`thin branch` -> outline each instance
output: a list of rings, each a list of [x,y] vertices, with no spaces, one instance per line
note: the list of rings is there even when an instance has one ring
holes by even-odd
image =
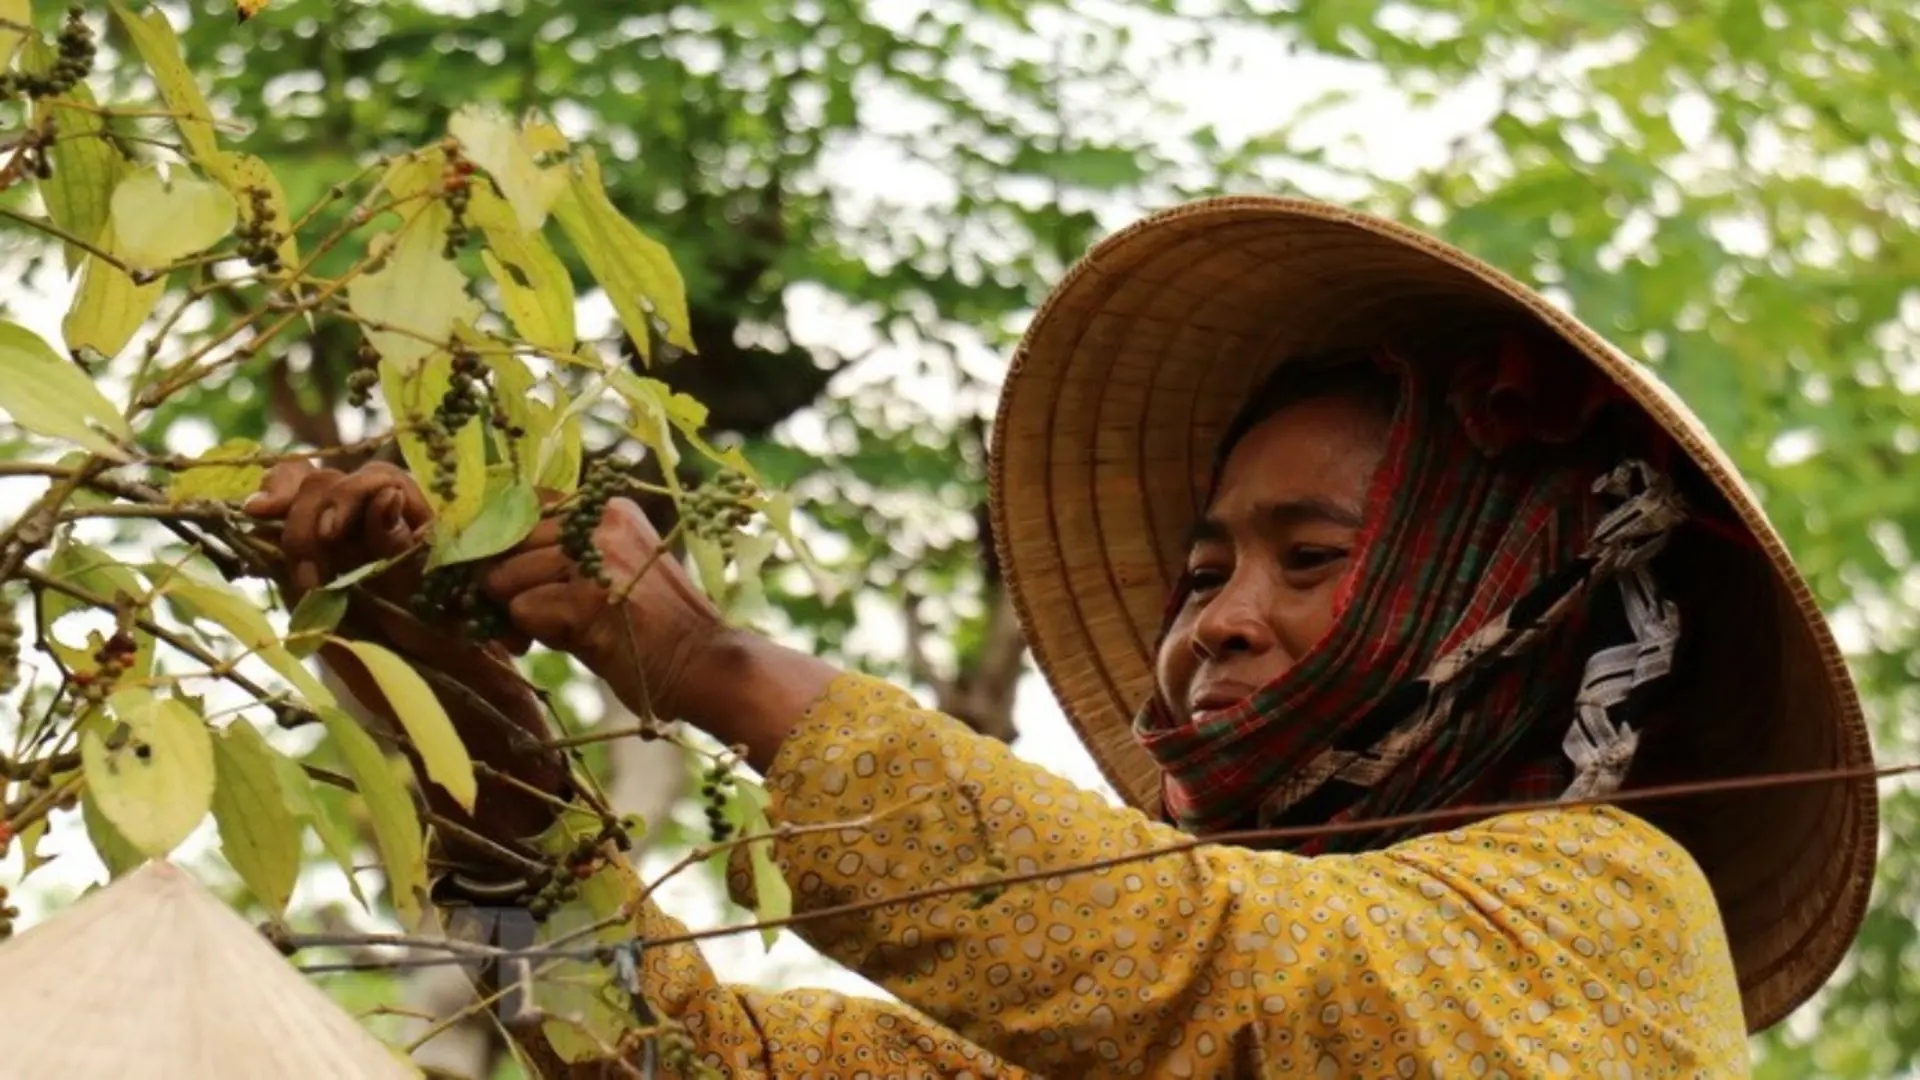
[[[27,227],[40,231],[83,250],[137,281],[152,272],[136,269],[94,243],[77,235],[47,219],[39,218],[0,206],[0,218],[9,219]]]

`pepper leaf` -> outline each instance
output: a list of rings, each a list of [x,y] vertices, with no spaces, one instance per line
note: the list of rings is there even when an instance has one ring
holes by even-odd
[[[301,862],[300,827],[281,790],[281,773],[275,762],[280,756],[250,723],[235,722],[213,741],[217,781],[213,794],[212,810],[226,857],[253,894],[276,915],[284,915],[299,874]]]
[[[81,738],[81,757],[87,783],[105,817],[132,846],[148,857],[164,857],[180,844],[206,816],[212,805],[216,773],[211,739],[203,719],[177,698],[157,698],[147,693],[121,691],[110,699],[113,716],[125,729],[125,738],[110,749],[98,725],[86,731]]]
[[[61,357],[34,332],[0,319],[0,410],[19,426],[34,433],[75,443],[114,460],[128,460],[122,446],[134,440],[129,425],[83,370]]]
[[[471,811],[478,793],[473,764],[466,747],[441,704],[425,680],[401,658],[381,646],[367,641],[341,641],[360,661],[374,679],[425,766],[428,779],[444,788],[462,808]]]

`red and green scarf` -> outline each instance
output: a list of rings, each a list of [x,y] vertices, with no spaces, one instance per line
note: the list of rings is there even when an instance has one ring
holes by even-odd
[[[1400,393],[1388,448],[1369,493],[1368,514],[1331,633],[1285,674],[1231,712],[1199,725],[1174,714],[1155,696],[1136,719],[1136,734],[1163,769],[1168,819],[1193,833],[1355,821],[1447,808],[1555,798],[1567,793],[1603,794],[1618,786],[1636,744],[1639,713],[1670,662],[1679,616],[1655,591],[1646,565],[1684,513],[1666,480],[1639,463],[1616,467],[1583,432],[1617,390],[1582,363],[1511,337],[1484,354],[1413,365],[1383,351],[1376,358],[1399,373]],[[1289,847],[1307,853],[1381,847],[1417,830],[1341,832]],[[1596,605],[1600,583],[1614,578],[1621,589]],[[1170,598],[1169,620],[1185,601],[1184,581]]]

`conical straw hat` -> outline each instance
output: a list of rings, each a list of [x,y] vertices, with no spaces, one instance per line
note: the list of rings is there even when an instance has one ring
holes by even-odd
[[[1752,549],[1722,542],[1666,586],[1680,595],[1694,652],[1673,706],[1681,734],[1662,748],[1659,783],[1811,770],[1869,768],[1872,754],[1855,689],[1822,614],[1761,507],[1697,418],[1652,374],[1537,294],[1470,255],[1392,222],[1304,200],[1238,196],[1203,200],[1158,213],[1101,242],[1069,272],[1035,317],[1009,369],[992,438],[992,515],[999,557],[1036,662],[1109,781],[1133,806],[1159,814],[1159,769],[1131,733],[1131,719],[1153,690],[1152,649],[1219,438],[1248,395],[1283,358],[1343,346],[1406,345],[1527,323],[1553,331],[1620,386],[1673,438],[1692,464],[1679,470],[1693,500],[1752,532]],[[1713,882],[1730,936],[1750,1029],[1769,1027],[1821,986],[1849,946],[1863,917],[1876,859],[1877,794],[1870,778],[1698,796],[1633,806],[1685,844]]]
[[[421,1075],[291,966],[254,928],[185,872],[163,861],[150,862],[0,946],[0,1016],[6,1033],[0,1059],[0,1080],[164,1080],[302,1080],[308,1078],[415,1080]]]

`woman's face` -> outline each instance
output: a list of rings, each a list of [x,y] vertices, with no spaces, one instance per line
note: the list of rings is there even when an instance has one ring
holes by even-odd
[[[1231,452],[1208,510],[1196,528],[1187,563],[1193,587],[1161,647],[1156,664],[1159,690],[1175,716],[1192,718],[1235,706],[1257,689],[1284,674],[1332,628],[1334,595],[1352,557],[1371,480],[1385,449],[1391,418],[1378,406],[1354,397],[1330,396],[1288,404],[1249,430]]]

